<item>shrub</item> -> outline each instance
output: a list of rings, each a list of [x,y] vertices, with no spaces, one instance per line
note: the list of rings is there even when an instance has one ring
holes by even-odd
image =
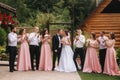
[[[4,29],[0,28],[0,46],[3,46],[5,44],[6,40],[7,34]]]
[[[6,51],[4,46],[0,46],[0,60],[7,61],[9,60],[9,57],[7,53],[6,55]]]
[[[4,61],[8,61],[9,59],[9,55],[4,53],[0,54],[0,60]]]
[[[117,58],[120,59],[120,48],[118,48],[117,51]]]
[[[120,63],[120,48],[118,48],[117,51],[117,62],[119,66]]]
[[[5,47],[1,46],[0,47],[0,54],[5,53],[6,49],[5,51]]]

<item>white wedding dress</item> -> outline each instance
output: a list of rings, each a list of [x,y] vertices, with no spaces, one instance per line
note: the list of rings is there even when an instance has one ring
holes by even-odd
[[[73,60],[73,54],[74,54],[72,49],[70,45],[64,45],[63,43],[62,52],[61,50],[61,55],[58,67],[57,66],[56,71],[65,72],[75,72],[76,71],[76,67]],[[68,37],[63,37],[62,41],[63,39],[65,43],[68,43]]]

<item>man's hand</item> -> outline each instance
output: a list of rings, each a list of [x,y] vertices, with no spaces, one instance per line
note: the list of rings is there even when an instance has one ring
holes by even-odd
[[[76,40],[78,41],[79,40],[79,36],[76,36]]]

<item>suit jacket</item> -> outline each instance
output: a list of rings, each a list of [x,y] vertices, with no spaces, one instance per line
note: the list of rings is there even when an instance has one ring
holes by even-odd
[[[59,49],[59,39],[57,34],[53,36],[52,39],[52,47],[53,53],[54,51]],[[59,37],[62,39],[62,36]],[[62,48],[62,43],[61,46]]]

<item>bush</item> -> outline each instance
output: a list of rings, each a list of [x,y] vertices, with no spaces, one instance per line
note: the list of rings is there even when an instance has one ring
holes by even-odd
[[[117,51],[117,58],[120,59],[120,48],[118,48]]]
[[[120,48],[118,48],[117,51],[117,62],[119,66],[120,63]]]
[[[7,34],[4,29],[0,28],[0,46],[3,46],[5,43],[6,42]]]
[[[1,46],[0,47],[0,54],[5,53],[6,52],[5,47]]]
[[[0,54],[0,60],[4,61],[8,61],[9,59],[9,55],[4,53]]]
[[[6,55],[6,51],[4,46],[0,46],[0,60],[7,61],[9,60],[9,57],[7,53]]]

